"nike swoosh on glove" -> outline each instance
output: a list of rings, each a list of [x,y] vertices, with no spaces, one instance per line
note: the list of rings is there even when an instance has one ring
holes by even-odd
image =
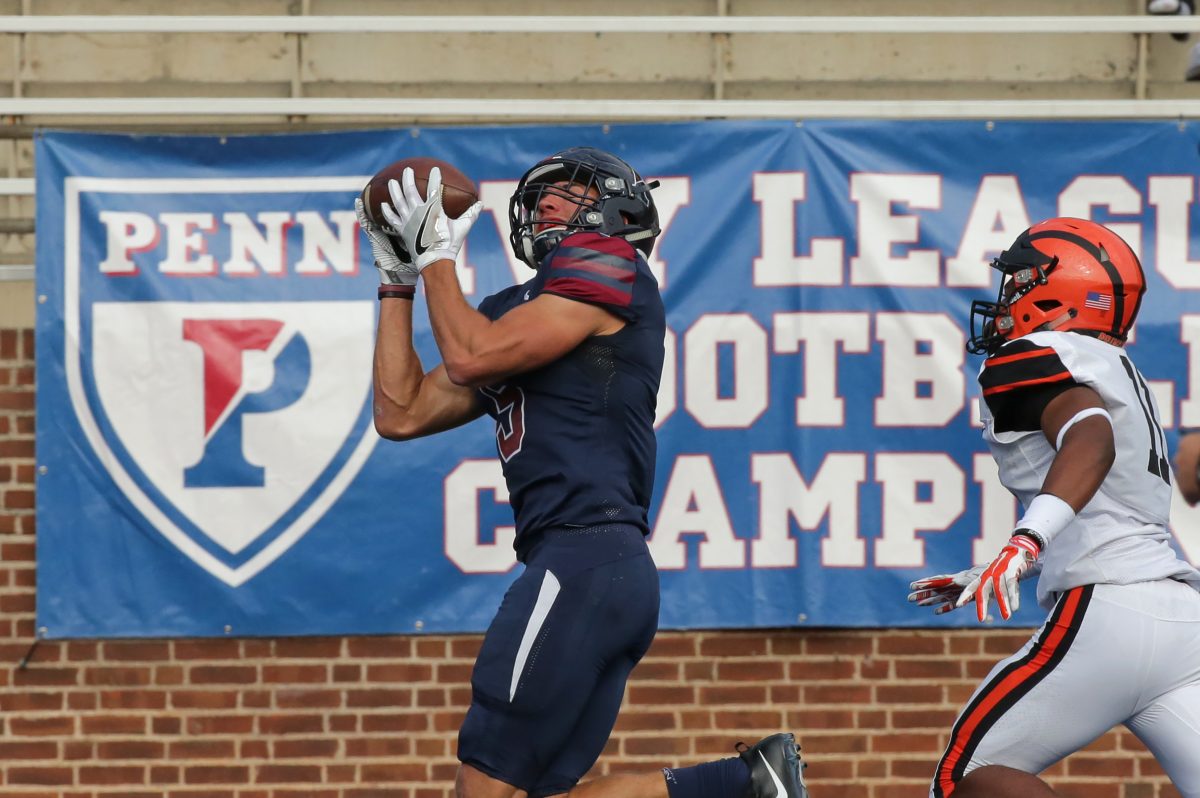
[[[964,590],[956,602],[956,607],[961,607],[973,600],[977,603],[977,617],[982,622],[986,618],[988,602],[993,595],[1002,618],[1007,621],[1019,607],[1020,596],[1019,583],[1023,575],[1033,567],[1041,551],[1041,546],[1026,530],[1017,529],[997,556]]]

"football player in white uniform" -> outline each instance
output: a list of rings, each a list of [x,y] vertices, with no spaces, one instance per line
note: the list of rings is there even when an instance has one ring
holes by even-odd
[[[1019,581],[1037,575],[1037,598],[1050,615],[1020,651],[997,664],[959,713],[929,791],[934,798],[1056,795],[1036,774],[1122,723],[1144,742],[1184,797],[1200,798],[1200,574],[1172,550],[1167,524],[1172,488],[1166,445],[1153,395],[1123,347],[1145,292],[1145,278],[1135,252],[1111,230],[1088,220],[1056,218],[1032,226],[992,264],[1004,274],[997,301],[972,304],[970,351],[987,355],[979,374],[985,438],[996,460],[1000,479],[1025,509],[1010,539],[991,563],[955,574],[930,577],[913,582],[908,600],[942,613],[973,603],[982,622],[992,599],[1006,621],[1019,605]]]

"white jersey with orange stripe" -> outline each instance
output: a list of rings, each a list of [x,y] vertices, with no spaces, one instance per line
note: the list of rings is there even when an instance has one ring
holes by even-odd
[[[1026,506],[1040,490],[1057,451],[1031,418],[1019,421],[1021,403],[1029,400],[1040,409],[1047,400],[1047,393],[1077,385],[1089,386],[1101,396],[1112,419],[1116,459],[1095,496],[1043,552],[1037,593],[1039,604],[1049,609],[1061,592],[1085,584],[1124,584],[1168,578],[1184,581],[1200,591],[1200,573],[1176,554],[1167,528],[1172,489],[1166,445],[1154,396],[1123,348],[1074,332],[1037,332],[1011,342],[985,361],[978,374],[985,401],[981,403],[985,438],[997,463],[1001,482]]]

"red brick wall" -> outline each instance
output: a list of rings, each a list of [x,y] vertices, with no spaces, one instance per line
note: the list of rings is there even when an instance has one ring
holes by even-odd
[[[42,642],[24,669],[16,667],[34,639],[35,579],[33,336],[30,332],[0,329],[0,797],[351,798],[441,798],[449,793],[455,769],[455,734],[469,697],[468,677],[479,636]],[[922,795],[957,709],[994,662],[1022,644],[1028,630],[954,632],[782,630],[750,633],[663,633],[629,685],[623,712],[596,773],[684,764],[732,754],[734,744],[786,727],[801,737],[814,798],[897,798]],[[1067,795],[1094,798],[1150,798],[1178,796],[1136,738],[1124,730],[1110,733],[1051,770],[1050,781]]]

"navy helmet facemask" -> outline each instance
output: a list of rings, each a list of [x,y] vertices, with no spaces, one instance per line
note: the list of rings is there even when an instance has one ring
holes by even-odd
[[[625,239],[648,257],[659,232],[658,215],[650,191],[659,185],[658,181],[645,182],[636,171],[620,158],[593,147],[574,147],[555,154],[533,166],[520,180],[509,204],[510,242],[516,256],[534,269],[567,236],[580,231],[593,231]],[[547,194],[568,199],[578,207],[571,220],[552,222],[549,228],[539,231],[547,223],[537,220],[537,208]]]

